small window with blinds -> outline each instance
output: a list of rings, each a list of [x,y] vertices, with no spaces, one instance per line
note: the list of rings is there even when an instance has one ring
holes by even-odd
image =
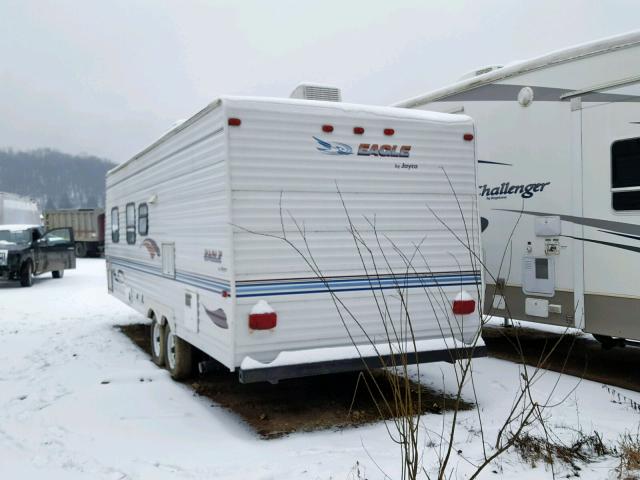
[[[112,243],[119,243],[119,214],[118,207],[113,207],[111,211],[111,231]]]
[[[148,234],[148,207],[146,203],[143,203],[138,206],[138,234],[145,236]]]
[[[135,203],[128,203],[126,206],[126,238],[127,244],[136,244],[136,228],[135,207]]]

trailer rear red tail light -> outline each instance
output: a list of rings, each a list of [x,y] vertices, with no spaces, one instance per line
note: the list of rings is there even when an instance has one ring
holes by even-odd
[[[241,120],[238,118],[229,118],[228,121],[228,125],[231,126],[240,126],[241,124]]]
[[[475,300],[471,299],[457,299],[453,301],[453,305],[452,310],[455,315],[467,315],[475,312],[476,304]]]
[[[385,129],[384,130],[384,134],[388,136],[390,136],[394,135],[395,131],[393,130],[395,129],[387,128]]]
[[[326,124],[322,126],[322,131],[328,133],[333,132],[334,129],[332,125],[331,125]]]
[[[257,313],[249,315],[249,328],[255,330],[267,330],[276,327],[277,323],[277,314],[274,312],[267,313]]]
[[[354,127],[353,131],[354,133],[355,134],[362,135],[364,132],[365,131],[363,127]]]
[[[463,135],[463,139],[466,141],[472,141],[474,139],[474,135],[470,133],[466,133]]]

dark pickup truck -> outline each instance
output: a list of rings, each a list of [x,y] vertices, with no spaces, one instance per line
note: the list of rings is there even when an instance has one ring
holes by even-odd
[[[74,269],[76,264],[73,232],[71,228],[59,228],[45,232],[43,227],[39,226],[19,225],[0,225],[0,279],[19,280],[22,286],[29,287],[33,284],[33,277],[51,271],[53,278],[62,278],[65,269]]]

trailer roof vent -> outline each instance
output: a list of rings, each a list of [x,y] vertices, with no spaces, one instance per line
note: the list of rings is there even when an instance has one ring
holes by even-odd
[[[476,77],[496,70],[503,68],[503,65],[492,65],[476,69],[466,73],[459,78],[459,82],[460,81]]]
[[[341,102],[341,92],[339,88],[323,85],[302,83],[295,88],[291,94],[290,98],[324,101]]]

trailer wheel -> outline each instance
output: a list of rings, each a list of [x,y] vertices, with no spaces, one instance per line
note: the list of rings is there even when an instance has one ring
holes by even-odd
[[[57,279],[62,278],[63,278],[64,274],[64,270],[60,270],[56,271],[52,271],[52,277]]]
[[[176,336],[170,327],[169,322],[164,326],[165,338],[165,365],[174,380],[182,380],[188,377],[192,371],[193,363],[192,359],[193,353],[191,345],[182,339]]]
[[[75,245],[75,253],[76,257],[82,257],[80,258],[86,257],[87,253],[87,248],[84,242],[77,242]]]
[[[157,365],[161,367],[164,366],[166,354],[165,349],[165,336],[164,327],[158,322],[154,316],[152,319],[150,334],[151,348],[151,353],[152,361]]]
[[[24,262],[20,270],[20,283],[22,287],[31,287],[33,284],[33,267],[31,261],[27,260],[29,261]]]

